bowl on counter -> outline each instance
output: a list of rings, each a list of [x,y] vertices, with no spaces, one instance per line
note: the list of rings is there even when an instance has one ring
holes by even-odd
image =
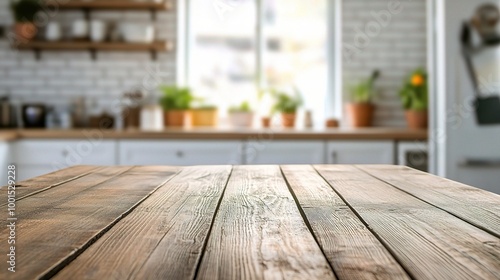
[[[123,23],[120,25],[120,29],[123,40],[128,43],[152,43],[154,40],[154,36],[155,30],[153,24],[149,23]]]

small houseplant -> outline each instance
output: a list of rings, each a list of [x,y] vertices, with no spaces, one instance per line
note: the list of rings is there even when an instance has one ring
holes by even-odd
[[[201,105],[191,110],[192,120],[193,127],[194,126],[203,126],[210,127],[217,126],[218,120],[218,108],[214,105]]]
[[[428,90],[427,75],[424,69],[418,68],[409,77],[405,79],[404,84],[399,93],[403,104],[408,125],[411,128],[427,128],[428,124]]]
[[[229,110],[229,120],[232,126],[239,127],[252,127],[253,124],[254,114],[248,101],[244,101],[238,106],[231,107]]]
[[[297,89],[294,89],[294,94],[290,94],[284,91],[271,90],[271,95],[275,98],[275,103],[273,107],[273,112],[281,112],[282,125],[285,127],[295,127],[296,113],[298,109],[302,105],[303,101],[301,96]]]
[[[166,126],[186,126],[190,125],[191,121],[191,113],[189,110],[194,99],[194,97],[190,89],[185,87],[169,86],[161,86],[160,89],[162,91],[163,95],[160,101],[164,111],[164,122]]]
[[[375,108],[372,102],[374,95],[374,84],[378,77],[380,73],[378,70],[374,70],[371,76],[366,80],[361,82],[350,89],[350,101],[346,107],[348,116],[351,121],[351,124],[355,127],[368,127],[372,125]]]
[[[28,41],[32,39],[36,36],[38,30],[34,23],[35,17],[38,12],[41,11],[42,7],[39,0],[15,0],[11,2],[11,8],[15,21],[14,31],[16,36],[18,40],[24,41]]]

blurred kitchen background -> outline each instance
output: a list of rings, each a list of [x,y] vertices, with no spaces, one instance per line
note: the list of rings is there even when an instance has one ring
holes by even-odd
[[[434,0],[184,0],[47,0],[18,0],[0,2],[0,91],[3,134],[2,161],[18,163],[22,178],[32,177],[74,164],[197,164],[343,163],[403,164],[500,193],[500,148],[497,141],[500,131],[498,124],[478,125],[472,104],[475,92],[471,76],[466,67],[461,40],[464,22],[469,23],[472,45],[484,45],[484,37],[472,19],[477,16],[491,23],[495,8],[478,13],[480,5],[498,1]],[[498,93],[498,51],[487,51],[486,54],[471,53],[482,92]],[[86,152],[78,150],[79,144],[97,135],[87,136],[90,129],[98,129],[103,140]],[[172,113],[178,109],[189,112],[176,122]],[[289,122],[290,112],[295,122]]]

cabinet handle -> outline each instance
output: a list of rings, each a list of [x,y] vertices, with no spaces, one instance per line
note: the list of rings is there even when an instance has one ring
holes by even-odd
[[[181,151],[177,151],[176,154],[177,157],[180,158],[184,157],[184,153]]]
[[[337,158],[337,153],[336,151],[332,151],[332,155],[331,153],[332,158],[332,162],[333,164],[337,164],[338,159]]]

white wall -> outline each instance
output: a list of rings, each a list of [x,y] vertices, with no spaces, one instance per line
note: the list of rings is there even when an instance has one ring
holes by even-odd
[[[419,67],[426,68],[427,51],[426,46],[426,0],[344,0],[342,10],[343,37],[342,41],[344,45],[343,58],[343,78],[344,86],[347,86],[369,76],[374,69],[381,69],[381,76],[376,85],[381,91],[375,100],[377,107],[375,124],[382,126],[407,126],[398,93],[404,79],[415,69]],[[374,36],[369,36],[369,42],[365,44],[356,44],[358,33],[355,28],[363,30],[373,21],[377,22],[372,14],[380,14],[380,13],[390,12],[391,18],[387,22],[386,26],[382,26],[378,34],[374,31]],[[346,57],[346,45],[358,46],[359,52],[350,59]],[[391,13],[389,7],[393,3],[400,3],[400,12]]]

